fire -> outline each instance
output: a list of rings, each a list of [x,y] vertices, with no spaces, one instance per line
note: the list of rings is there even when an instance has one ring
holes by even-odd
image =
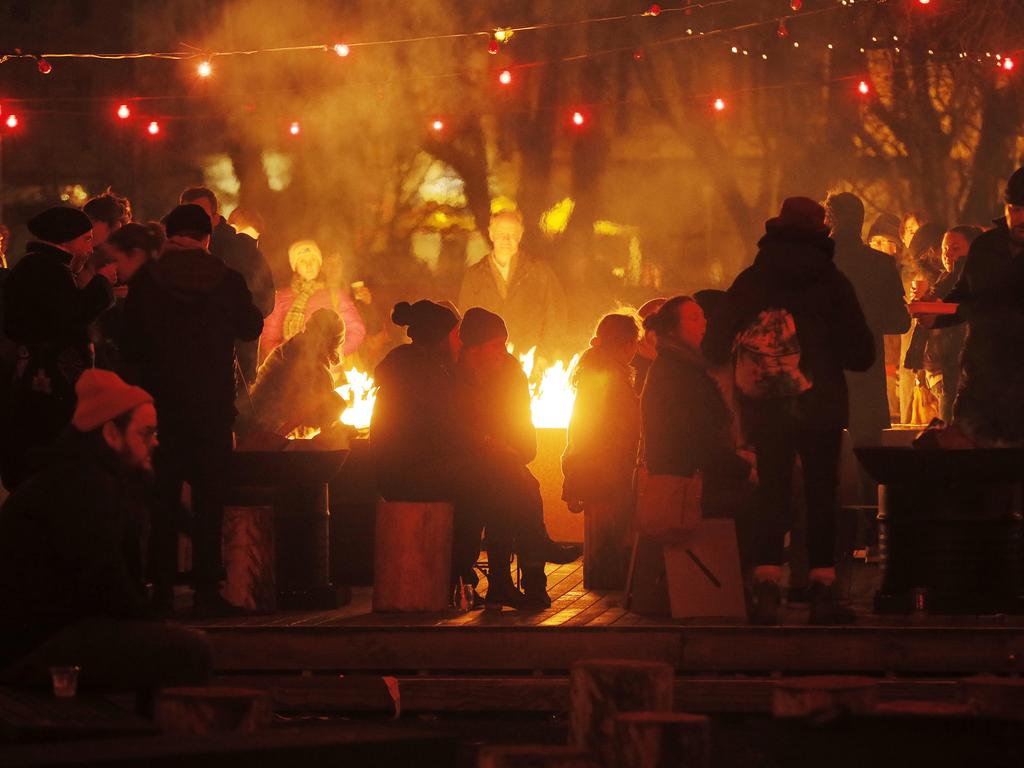
[[[535,371],[535,349],[530,349],[527,353],[517,356],[530,383],[532,421],[536,428],[567,428],[575,399],[575,394],[570,384],[570,374],[580,356],[575,356],[567,363],[560,360],[541,371]],[[346,371],[347,383],[335,390],[349,404],[341,416],[341,423],[360,429],[366,429],[370,426],[377,389],[372,376],[354,367]]]
[[[530,384],[532,421],[536,428],[567,428],[569,423],[575,398],[575,393],[570,384],[570,374],[578,361],[579,355],[574,356],[567,365],[561,359],[543,370],[538,377],[534,375],[535,361],[535,347],[518,357]]]
[[[360,429],[367,429],[370,425],[375,402],[377,389],[372,376],[353,367],[346,372],[347,383],[337,388],[336,392],[349,404],[340,417],[341,423]]]

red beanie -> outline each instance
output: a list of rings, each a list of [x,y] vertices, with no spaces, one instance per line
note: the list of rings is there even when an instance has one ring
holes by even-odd
[[[72,420],[73,427],[82,432],[89,432],[145,403],[152,403],[153,399],[146,391],[139,387],[126,384],[121,378],[112,372],[96,369],[89,369],[82,373],[76,385],[77,404]]]

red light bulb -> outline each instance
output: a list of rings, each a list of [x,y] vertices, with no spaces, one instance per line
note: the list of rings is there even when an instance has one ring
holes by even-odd
[[[492,55],[496,55],[499,51],[500,46],[497,39],[492,38],[488,45],[488,53]]]
[[[643,14],[646,16],[657,17],[661,12],[661,8],[659,4],[654,3],[649,6],[648,10]]]
[[[512,74],[510,70],[506,69],[506,70],[501,71],[498,77],[499,83],[506,86],[511,84],[512,80]]]
[[[787,26],[784,20],[780,20],[779,24],[777,28],[776,33],[779,38],[784,38],[789,35],[789,31]]]
[[[713,104],[714,109],[719,112],[723,111],[726,107],[726,101],[722,98],[716,98]]]
[[[39,58],[37,64],[37,68],[40,73],[44,75],[48,75],[52,72],[53,68],[52,64],[44,58]]]
[[[869,84],[863,80],[858,83],[857,88],[860,94],[865,95],[869,94],[871,89]]]
[[[803,4],[803,0],[791,0],[790,7],[792,11],[797,12],[801,10]]]
[[[156,136],[160,131],[160,124],[156,121],[151,121],[147,127],[147,132],[151,135]]]
[[[571,119],[574,125],[578,126],[582,126],[585,122],[585,117],[581,111],[575,111],[572,115]]]
[[[18,126],[19,122],[17,115],[12,113],[6,118],[5,123],[8,128],[13,129]]]
[[[124,120],[129,118],[131,114],[131,111],[127,104],[122,104],[116,109],[116,114],[118,118]]]
[[[289,133],[294,136],[299,134],[301,130],[300,122],[294,120],[290,125],[289,129]]]

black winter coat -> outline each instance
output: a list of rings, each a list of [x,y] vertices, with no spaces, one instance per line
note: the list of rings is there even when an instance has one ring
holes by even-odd
[[[141,541],[136,498],[129,479],[123,474],[113,453],[90,436],[71,429],[63,435],[46,466],[19,487],[0,510],[0,592],[4,597],[4,607],[0,614],[0,666],[14,660],[60,629],[91,617],[137,619],[149,617],[140,564]]]
[[[446,501],[454,498],[452,470],[457,458],[465,454],[464,440],[460,428],[455,379],[450,364],[429,350],[412,343],[391,350],[375,371],[374,375],[378,388],[369,436],[369,444],[381,493],[385,499],[399,501]]]
[[[851,283],[833,264],[834,243],[827,235],[800,230],[770,227],[759,243],[759,251],[753,265],[738,275],[709,326],[702,346],[707,358],[718,365],[730,361],[736,337],[765,309],[784,308],[793,315],[801,350],[801,371],[814,383],[811,389],[796,398],[750,401],[738,395],[745,432],[749,435],[791,423],[801,429],[843,429],[849,422],[848,393],[843,371],[867,371],[875,361],[874,339]]]
[[[275,289],[272,272],[256,241],[248,235],[239,233],[222,218],[211,236],[210,252],[224,262],[226,266],[242,275],[252,295],[253,302],[264,318],[270,315],[275,305]]]
[[[533,461],[537,452],[536,430],[532,422],[531,401],[528,380],[518,360],[510,354],[505,354],[492,372],[476,373],[463,363],[456,368],[457,405],[467,441],[477,450],[485,454],[499,454],[523,467]]]
[[[684,476],[688,477],[699,471],[703,472],[706,485],[721,488],[744,481],[750,475],[750,465],[736,454],[731,431],[732,417],[718,386],[709,373],[706,364],[698,352],[659,338],[657,358],[651,366],[641,399],[642,431],[642,460],[650,474]]]
[[[1024,440],[1024,358],[1020,351],[1024,348],[1024,246],[1012,243],[1006,222],[1001,220],[996,228],[982,234],[972,243],[959,281],[945,300],[959,305],[956,315],[949,318],[940,318],[935,327],[943,328],[966,322],[968,331],[961,358],[962,374],[953,420],[963,422],[968,431],[982,440],[1018,443]]]
[[[834,264],[851,281],[873,337],[876,354],[875,362],[866,372],[846,372],[850,404],[850,429],[855,438],[871,437],[890,426],[884,355],[884,335],[900,335],[909,330],[911,322],[904,299],[904,290],[899,269],[893,257],[873,249],[861,242],[858,233],[848,237],[836,237]]]
[[[249,341],[256,339],[262,331],[263,319],[241,275],[204,250],[170,247],[157,261],[144,266],[134,278],[124,308],[125,329],[122,352],[125,359],[138,367],[142,386],[153,395],[162,420],[172,413],[175,418],[230,424],[235,415],[234,345],[236,340]]]

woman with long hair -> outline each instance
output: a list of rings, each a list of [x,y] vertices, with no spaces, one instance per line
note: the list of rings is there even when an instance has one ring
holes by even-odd
[[[562,459],[564,477],[563,498],[574,511],[584,511],[585,517],[584,579],[586,589],[621,589],[625,582],[627,537],[632,506],[632,482],[640,433],[639,401],[633,389],[633,370],[630,366],[641,340],[641,326],[632,314],[609,314],[601,319],[588,348],[581,356],[570,378],[576,397],[568,431],[567,447]]]

